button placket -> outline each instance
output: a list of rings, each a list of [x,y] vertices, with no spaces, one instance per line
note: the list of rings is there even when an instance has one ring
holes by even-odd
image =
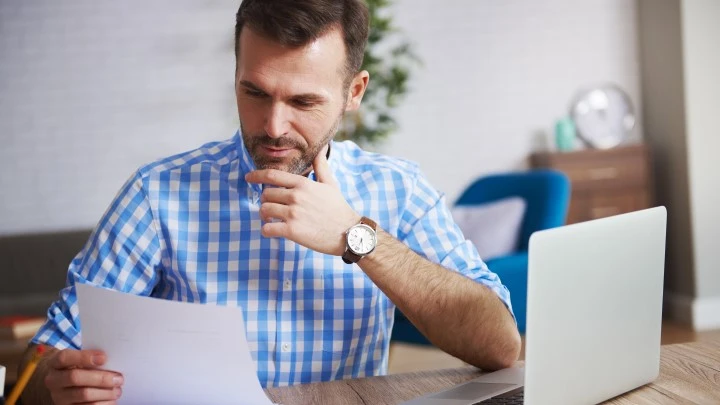
[[[279,239],[280,243],[278,247],[277,257],[278,263],[278,282],[282,283],[282,287],[278,289],[277,294],[278,306],[277,304],[278,334],[280,354],[284,357],[289,356],[292,349],[293,331],[293,326],[289,323],[292,318],[289,314],[292,308],[292,276],[294,265],[294,256],[295,245],[292,241],[285,239]]]
[[[261,194],[254,185],[250,185],[248,188],[247,194],[249,202],[253,205],[258,205],[260,200],[260,196]]]

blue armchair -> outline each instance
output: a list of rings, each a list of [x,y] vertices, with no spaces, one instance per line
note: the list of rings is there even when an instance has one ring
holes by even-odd
[[[490,270],[498,274],[501,280],[511,293],[511,301],[520,332],[525,333],[527,286],[528,247],[530,235],[536,231],[562,226],[565,222],[570,196],[570,184],[568,179],[563,173],[552,170],[532,170],[530,171],[491,175],[478,179],[463,192],[455,204],[460,205],[475,205],[487,203],[509,197],[518,196],[526,201],[526,210],[522,223],[516,252],[510,255],[491,259],[486,262]],[[422,344],[431,344],[398,309],[396,311],[396,317],[391,340]]]

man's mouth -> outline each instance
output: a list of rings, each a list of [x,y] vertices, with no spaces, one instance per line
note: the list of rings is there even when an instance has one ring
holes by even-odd
[[[290,147],[280,147],[266,146],[262,146],[263,153],[268,156],[277,158],[281,158],[286,156],[292,152],[294,148]]]

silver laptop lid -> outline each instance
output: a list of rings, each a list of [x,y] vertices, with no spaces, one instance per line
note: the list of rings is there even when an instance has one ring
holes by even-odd
[[[529,405],[546,404],[595,404],[655,380],[659,371],[660,339],[666,227],[666,211],[663,206],[651,209],[539,232],[532,235],[529,247],[529,258],[525,392],[525,403]]]

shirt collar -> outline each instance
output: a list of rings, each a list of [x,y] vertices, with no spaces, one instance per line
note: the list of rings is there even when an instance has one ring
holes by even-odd
[[[249,188],[258,193],[262,192],[262,185],[251,183],[246,183],[244,177],[246,174],[256,170],[256,167],[253,160],[244,144],[240,129],[239,128],[234,137],[234,139],[237,149],[238,156],[240,157],[239,161],[240,169],[240,176],[239,180],[240,184],[245,183]]]
[[[237,146],[238,155],[240,156],[240,168],[243,175],[252,171],[257,170],[253,160],[244,144],[242,136],[239,128],[234,137],[235,142]]]

